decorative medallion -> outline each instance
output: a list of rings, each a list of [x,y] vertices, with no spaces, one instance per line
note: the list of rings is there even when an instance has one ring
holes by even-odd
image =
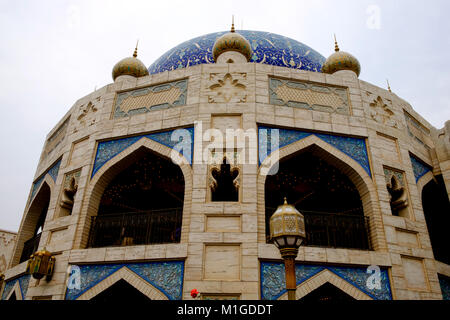
[[[221,74],[211,73],[209,80],[210,84],[208,86],[208,103],[243,103],[247,102],[246,84],[247,84],[247,73]]]
[[[394,128],[398,128],[398,123],[395,119],[395,115],[393,111],[383,100],[379,95],[370,105],[371,109],[370,110],[370,115],[372,119],[381,124],[389,126]]]

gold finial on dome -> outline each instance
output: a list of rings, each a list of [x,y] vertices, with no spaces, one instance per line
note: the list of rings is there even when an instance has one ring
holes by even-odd
[[[217,58],[223,53],[229,51],[234,51],[238,52],[242,54],[246,57],[247,61],[250,61],[252,57],[252,51],[250,43],[245,37],[235,31],[234,22],[234,15],[232,19],[232,24],[231,31],[223,35],[217,39],[213,47],[212,52],[214,60],[217,62]]]
[[[133,52],[133,57],[136,58],[137,58],[137,52],[139,40],[137,40],[137,41],[134,53]]]
[[[345,70],[352,71],[359,77],[361,71],[361,67],[359,62],[354,56],[349,53],[340,50],[335,35],[335,51],[325,62],[322,67],[322,73],[332,74],[336,72]]]
[[[132,57],[128,57],[119,61],[114,67],[112,73],[113,80],[115,81],[118,76],[127,75],[135,77],[140,77],[149,75],[148,69],[141,60],[137,59],[137,55],[138,41]]]
[[[335,46],[335,52],[339,52],[340,50],[337,42],[336,35],[337,34],[334,34]]]
[[[386,79],[388,88],[388,91],[392,93],[389,81],[390,80]]]
[[[234,33],[235,32],[234,19],[234,15],[232,15],[232,22],[231,31],[229,32]]]

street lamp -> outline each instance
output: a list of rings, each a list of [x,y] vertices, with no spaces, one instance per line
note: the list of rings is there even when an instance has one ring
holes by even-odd
[[[295,259],[298,253],[298,249],[306,237],[304,220],[304,216],[292,205],[289,205],[286,198],[284,198],[284,204],[279,206],[270,219],[270,237],[279,250],[285,264],[286,282],[286,287],[289,300],[295,300],[296,283],[295,268]]]

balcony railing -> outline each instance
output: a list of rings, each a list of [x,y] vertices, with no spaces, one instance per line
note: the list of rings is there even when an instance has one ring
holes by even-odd
[[[362,211],[360,215],[349,215],[337,213],[322,213],[306,211],[301,210],[305,219],[306,239],[304,245],[309,246],[352,249],[369,250],[371,249],[368,237],[369,231],[369,222],[368,217],[363,216]],[[267,207],[267,212],[276,212]]]
[[[128,246],[134,245],[173,243],[180,242],[182,213],[182,208],[175,208],[173,209],[155,210],[143,212],[133,212],[117,214],[108,214],[92,217],[92,222],[88,247]]]
[[[41,232],[32,238],[28,240],[25,242],[20,260],[20,264],[21,263],[30,259],[30,256],[38,250],[40,240],[41,236]]]

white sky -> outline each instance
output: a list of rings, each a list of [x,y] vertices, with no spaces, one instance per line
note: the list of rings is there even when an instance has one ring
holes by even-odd
[[[111,70],[117,61],[132,54],[137,39],[139,39],[139,58],[148,66],[169,49],[186,40],[208,33],[230,29],[231,14],[235,14],[236,29],[268,31],[293,38],[313,48],[327,58],[334,50],[332,34],[336,32],[341,50],[350,52],[357,57],[362,66],[361,79],[385,88],[387,77],[395,93],[411,103],[414,109],[437,128],[442,128],[445,121],[450,119],[450,68],[449,64],[450,36],[450,21],[447,16],[450,9],[450,2],[446,0],[421,1],[417,0],[366,0],[248,1],[169,1],[122,1],[104,0],[70,1],[57,0],[51,1],[0,0],[0,106],[1,110],[0,135],[1,150],[0,165],[0,229],[18,230],[42,148],[47,134],[78,99],[111,82]]]

